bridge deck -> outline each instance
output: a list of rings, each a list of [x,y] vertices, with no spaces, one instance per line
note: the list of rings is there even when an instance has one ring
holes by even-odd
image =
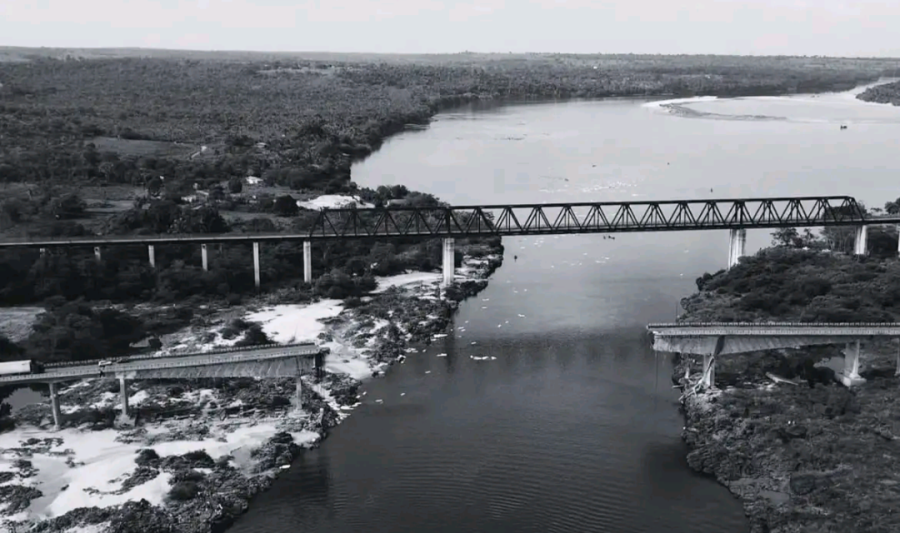
[[[866,340],[875,337],[900,337],[900,324],[896,323],[664,323],[666,324],[648,324],[647,329],[653,333],[653,346],[656,351],[674,352],[703,355],[724,355],[785,348],[800,348],[805,346],[846,343],[851,341]]]
[[[315,345],[303,344],[301,345],[277,346],[254,350],[249,349],[140,358],[105,366],[101,368],[95,363],[80,363],[47,367],[45,373],[4,376],[0,377],[0,385],[18,385],[66,381],[89,378],[112,377],[121,374],[140,377],[142,370],[149,375],[150,371],[171,370],[173,375],[177,374],[176,370],[203,367],[233,365],[238,366],[245,363],[273,361],[300,357],[304,359],[308,359],[325,350]]]
[[[873,217],[865,214],[854,198],[845,196],[766,198],[539,204],[419,207],[390,206],[372,209],[322,209],[308,231],[292,233],[268,233],[180,235],[100,236],[72,238],[13,239],[0,242],[0,248],[24,247],[41,248],[80,246],[146,245],[189,243],[268,242],[308,240],[364,238],[503,236],[738,229],[859,225],[875,223],[900,223],[900,216]]]
[[[852,337],[879,336],[900,337],[900,323],[785,323],[767,322],[765,323],[661,323],[649,324],[646,328],[658,336],[673,337],[740,336],[842,336]]]

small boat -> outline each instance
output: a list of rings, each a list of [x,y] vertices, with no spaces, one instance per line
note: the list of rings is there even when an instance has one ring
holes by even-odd
[[[841,130],[845,130],[849,128],[848,127],[847,125],[841,125],[840,128]]]

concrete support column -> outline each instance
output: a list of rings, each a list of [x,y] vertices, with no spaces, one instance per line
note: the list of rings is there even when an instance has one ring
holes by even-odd
[[[42,256],[46,254],[47,250],[46,248],[40,248],[39,251]]]
[[[455,255],[454,238],[443,238],[443,266],[442,270],[443,274],[442,282],[442,286],[446,287],[452,284],[454,278],[455,266]]]
[[[261,284],[260,271],[259,242],[253,242],[253,252],[254,274],[255,285],[258,290]]]
[[[863,384],[866,380],[859,375],[859,364],[861,347],[861,343],[858,339],[855,343],[848,343],[844,352],[844,368],[841,376],[841,380],[844,385],[848,387]]]
[[[898,344],[898,353],[896,357],[895,377],[896,376],[900,376],[900,344]]]
[[[201,244],[202,267],[203,271],[208,271],[208,253],[207,244],[203,243],[205,244]]]
[[[61,426],[61,412],[58,393],[58,384],[52,381],[49,385],[52,413],[55,429],[59,430]]]
[[[127,381],[125,375],[120,375],[119,377],[121,401],[121,409],[123,415],[128,416],[129,412],[128,399],[129,395],[128,394]]]
[[[867,255],[867,225],[863,225],[856,228],[856,233],[854,245],[854,255]]]
[[[296,377],[295,393],[296,405],[297,409],[302,409],[303,405],[302,396],[302,380],[299,371]]]
[[[308,283],[312,283],[312,267],[311,262],[312,258],[311,245],[311,241],[303,241],[303,262],[304,278],[304,282]]]
[[[148,249],[149,263],[152,268],[156,268],[155,253],[155,249],[154,245],[148,245]]]
[[[701,387],[705,389],[710,389],[715,388],[715,357],[712,355],[703,355],[703,374]]]
[[[739,259],[745,255],[746,241],[746,229],[730,229],[729,254],[727,268],[731,268],[739,263]]]
[[[101,261],[101,250],[99,246],[95,247],[94,248],[94,253],[97,260],[97,261]]]
[[[898,239],[898,255],[900,255],[900,239]],[[900,235],[900,225],[897,225],[898,235],[899,237]]]

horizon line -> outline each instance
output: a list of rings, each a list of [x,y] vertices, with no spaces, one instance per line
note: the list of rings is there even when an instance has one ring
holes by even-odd
[[[667,53],[605,52],[550,52],[474,51],[466,50],[454,52],[379,52],[311,50],[302,50],[279,51],[271,50],[205,49],[126,46],[100,46],[96,47],[74,46],[21,46],[0,44],[0,51],[14,50],[25,51],[56,51],[73,50],[96,51],[138,51],[181,52],[215,54],[227,53],[285,55],[322,54],[335,55],[423,57],[477,55],[514,56],[583,56],[587,57],[600,56],[699,57],[711,56],[716,57],[777,58],[806,58],[872,60],[900,60],[900,56],[839,56],[799,54],[707,53],[681,53],[677,54]]]

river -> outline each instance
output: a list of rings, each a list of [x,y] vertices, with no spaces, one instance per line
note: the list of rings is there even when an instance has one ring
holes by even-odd
[[[648,322],[673,320],[679,299],[695,291],[694,278],[723,267],[727,258],[727,231],[616,235],[615,241],[596,236],[505,238],[506,260],[482,294],[462,305],[455,321],[456,332],[367,384],[364,403],[316,450],[306,453],[251,508],[232,530],[239,533],[565,532],[740,532],[748,529],[740,503],[714,482],[694,474],[686,467],[669,361],[651,352],[643,328]],[[354,180],[363,187],[397,184],[432,193],[453,204],[471,204],[845,194],[874,206],[898,197],[900,109],[863,103],[846,94],[698,101],[686,104],[691,116],[676,116],[657,103],[623,100],[506,106],[485,110],[465,109],[439,115],[427,130],[398,135],[354,169]],[[750,231],[748,253],[770,243],[768,231]],[[497,358],[478,362],[469,356],[491,355]]]

